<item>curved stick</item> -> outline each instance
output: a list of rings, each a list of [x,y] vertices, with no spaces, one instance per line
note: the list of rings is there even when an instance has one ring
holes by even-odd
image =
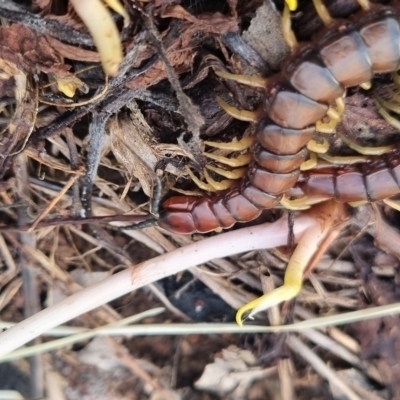
[[[217,258],[252,250],[271,248],[287,244],[288,226],[286,217],[275,222],[242,229],[214,236],[184,247],[129,268],[77,293],[21,322],[0,335],[0,357],[23,345],[47,331],[78,316],[96,308],[125,294],[158,280],[177,273],[188,268],[208,261]],[[294,232],[297,241],[305,231],[319,222],[311,216],[303,215],[295,220]]]

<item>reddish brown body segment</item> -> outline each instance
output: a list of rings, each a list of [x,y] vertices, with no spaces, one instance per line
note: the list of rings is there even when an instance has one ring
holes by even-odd
[[[311,173],[302,173],[294,188],[287,192],[288,195],[313,198],[314,197],[330,199],[334,199],[339,202],[355,202],[366,201],[371,202],[383,200],[400,192],[400,151],[396,150],[389,154],[374,158],[371,158],[369,162],[356,165],[350,165],[344,168],[336,168],[330,167]]]
[[[246,175],[238,185],[231,189],[214,196],[199,198],[184,196],[172,197],[163,203],[161,216],[158,222],[160,226],[173,232],[185,234],[196,232],[204,233],[220,228],[230,228],[234,223],[249,221],[257,217],[263,209],[272,208],[278,204],[283,194],[295,185],[300,175],[300,166],[307,155],[305,147],[315,132],[315,123],[325,115],[330,103],[342,95],[347,87],[359,85],[371,79],[376,73],[393,72],[399,70],[400,56],[400,29],[399,16],[389,7],[376,6],[368,12],[362,12],[354,17],[354,22],[336,22],[319,35],[314,42],[302,45],[284,61],[281,72],[271,79],[265,90],[265,98],[259,113],[260,117],[256,135],[256,143],[252,149],[253,159]],[[343,202],[353,202],[361,200],[372,201],[380,200],[399,192],[400,166],[389,157],[380,163],[371,163],[366,167],[330,170],[301,176],[303,180],[296,188],[308,196],[325,196]]]

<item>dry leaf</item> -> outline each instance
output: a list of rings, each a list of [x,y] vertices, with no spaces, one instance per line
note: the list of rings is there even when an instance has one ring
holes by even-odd
[[[226,349],[222,350],[222,358],[217,357],[213,363],[207,365],[201,377],[195,384],[195,389],[200,390],[208,391],[216,393],[224,399],[229,393],[229,398],[233,400],[245,400],[248,389],[254,381],[266,378],[271,373],[271,369],[266,370],[259,367],[255,367],[257,361],[250,351],[246,350],[241,350],[234,346],[231,346]]]
[[[153,175],[158,158],[157,153],[154,149],[156,144],[152,138],[152,130],[145,120],[137,105],[134,103],[131,107],[132,112],[130,116],[121,113],[116,117],[110,120],[108,127],[111,137],[111,144],[112,150],[118,162],[124,166],[130,176],[134,176],[139,180],[146,195],[151,197],[152,189]]]
[[[50,36],[46,36],[46,38],[50,44],[53,49],[57,51],[57,53],[63,57],[73,60],[83,61],[88,62],[100,62],[100,56],[97,52],[70,45],[62,42],[57,39]]]
[[[66,74],[70,66],[61,63],[61,58],[49,44],[44,36],[40,35],[26,26],[19,24],[12,24],[14,25],[0,27],[0,58],[13,62],[20,70],[39,70],[46,73],[51,72],[56,72],[60,75]]]
[[[68,97],[70,97],[70,98],[74,96],[77,89],[84,93],[88,93],[89,89],[87,85],[77,77],[78,76],[73,75],[62,77],[55,75],[55,79],[57,83],[58,90]]]

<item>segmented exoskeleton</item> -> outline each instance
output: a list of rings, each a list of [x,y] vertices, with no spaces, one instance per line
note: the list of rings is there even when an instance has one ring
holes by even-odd
[[[350,21],[325,20],[327,26],[313,42],[300,44],[284,61],[280,73],[267,80],[265,84],[258,82],[257,86],[263,86],[265,97],[262,105],[255,115],[257,126],[254,143],[251,149],[252,158],[245,176],[229,190],[209,196],[198,198],[187,196],[175,196],[162,203],[162,212],[158,221],[159,226],[173,232],[187,234],[195,232],[205,233],[220,228],[229,228],[237,222],[249,221],[257,217],[262,211],[276,206],[287,191],[295,186],[300,177],[300,167],[309,155],[306,146],[316,131],[316,124],[327,114],[332,114],[331,104],[344,96],[346,88],[364,84],[372,79],[375,74],[398,71],[400,61],[400,17],[393,8],[375,5],[359,0],[363,9]],[[349,167],[339,170],[305,174],[297,186],[305,196],[333,198],[345,202],[370,201],[380,200],[400,192],[400,166],[396,152],[381,161],[371,162],[361,167]]]

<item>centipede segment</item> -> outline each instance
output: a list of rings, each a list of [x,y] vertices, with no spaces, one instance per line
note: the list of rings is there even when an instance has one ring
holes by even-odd
[[[201,187],[216,194],[199,198],[183,196],[172,197],[163,203],[159,225],[176,233],[189,234],[195,232],[203,233],[222,228],[230,228],[237,222],[244,222],[256,218],[262,210],[277,206],[281,201],[284,206],[293,208],[286,194],[298,182],[301,170],[312,168],[315,163],[315,156],[310,156],[307,146],[316,152],[325,152],[311,141],[316,131],[332,132],[344,111],[343,98],[346,88],[361,85],[368,88],[375,74],[398,71],[400,60],[400,28],[399,17],[392,8],[371,4],[366,0],[359,0],[361,11],[350,21],[337,21],[331,18],[321,0],[313,0],[316,9],[325,26],[324,30],[311,42],[298,44],[290,27],[289,10],[285,9],[283,19],[284,35],[292,51],[283,63],[280,73],[267,79],[218,73],[220,77],[263,89],[265,96],[261,107],[255,111],[238,110],[219,99],[219,104],[227,113],[236,118],[258,123],[254,138],[231,150],[250,148],[250,154],[231,160],[208,153],[204,154],[216,161],[236,168],[248,165],[247,171],[240,169],[233,180],[229,176],[226,183],[230,188],[221,192],[224,184],[219,185],[206,173],[208,182]],[[334,181],[330,171],[323,174],[305,173],[296,190],[303,194],[310,205],[327,197],[346,202],[376,201],[400,192],[396,166],[369,162],[367,167],[357,172],[350,172],[347,167],[341,172],[335,169],[336,179],[327,190],[313,189],[317,181]],[[377,178],[379,174],[390,180],[390,189],[385,189],[385,185],[377,186]],[[347,194],[350,182],[358,188],[363,195]],[[230,144],[206,143],[210,146],[228,149]],[[217,167],[207,167],[214,172],[230,175]],[[294,8],[295,4],[290,2],[290,8]],[[348,162],[357,162],[357,158]]]
[[[264,99],[260,108],[255,111],[239,110],[218,99],[220,105],[231,117],[257,123],[254,137],[232,144],[206,142],[208,146],[233,151],[241,151],[250,148],[250,153],[235,159],[229,159],[206,152],[205,156],[221,164],[229,165],[237,170],[227,171],[223,168],[207,166],[204,173],[207,183],[201,182],[189,171],[195,182],[206,191],[217,193],[199,198],[187,196],[172,197],[163,203],[163,210],[158,221],[159,226],[176,233],[186,234],[230,228],[237,222],[245,222],[256,218],[263,210],[272,208],[280,204],[289,209],[302,210],[322,201],[327,207],[329,219],[332,214],[329,208],[340,210],[341,203],[349,203],[354,206],[369,202],[384,200],[390,205],[400,209],[390,198],[400,192],[400,150],[387,146],[376,148],[364,148],[343,137],[344,143],[365,156],[333,157],[326,154],[326,145],[312,141],[315,132],[332,133],[344,113],[344,96],[347,88],[357,86],[369,90],[375,74],[394,73],[400,68],[400,19],[394,8],[372,4],[367,0],[357,0],[362,10],[349,21],[337,21],[332,18],[321,0],[313,0],[314,6],[325,27],[312,42],[299,44],[291,28],[289,7],[292,11],[297,6],[296,1],[288,1],[282,17],[283,35],[292,53],[284,60],[280,73],[267,79],[221,72],[216,75],[264,90]],[[237,323],[242,324],[242,315],[250,311],[250,315],[295,297],[301,289],[304,271],[315,258],[319,248],[324,249],[332,236],[326,224],[318,223],[302,237],[289,263],[284,279],[284,285],[243,306],[237,313]],[[391,113],[400,114],[400,96],[392,92],[388,100],[374,94],[378,111],[389,124],[400,130],[400,123]],[[313,171],[317,158],[317,154],[333,165]],[[228,178],[221,182],[214,181],[208,173],[207,169]],[[393,80],[399,89],[400,77],[395,73]],[[324,213],[321,207],[314,211]]]

